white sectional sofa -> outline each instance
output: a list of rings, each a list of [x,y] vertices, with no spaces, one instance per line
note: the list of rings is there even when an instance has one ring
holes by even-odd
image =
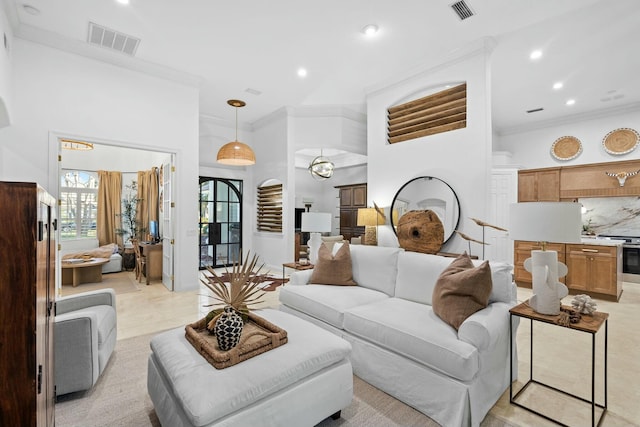
[[[358,286],[337,286],[308,283],[313,270],[299,271],[292,274],[290,283],[280,289],[280,309],[312,322],[346,339],[352,346],[351,360],[355,375],[422,412],[443,426],[478,426],[490,409],[510,384],[509,354],[509,309],[516,304],[516,287],[512,280],[512,265],[502,263],[490,263],[492,288],[488,306],[467,318],[457,331],[442,320],[433,311],[431,305],[433,287],[441,273],[454,259],[405,251],[399,248],[351,245],[352,275]],[[513,335],[514,341],[518,323],[514,320]],[[334,255],[340,246],[333,248]]]
[[[81,255],[84,253],[89,253],[94,250],[99,248],[99,243],[97,239],[79,239],[75,240],[65,240],[61,241],[60,259],[63,259],[66,255],[77,254]],[[122,271],[122,256],[117,252],[115,252],[110,254],[110,261],[102,266],[102,274]]]

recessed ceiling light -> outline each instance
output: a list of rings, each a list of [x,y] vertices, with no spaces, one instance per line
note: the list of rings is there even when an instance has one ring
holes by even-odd
[[[566,105],[569,106],[570,106],[574,105],[576,101],[574,99],[570,99],[566,101]]]
[[[562,88],[563,87],[563,83],[561,82],[557,82],[553,84],[553,88],[554,90],[558,90]]]
[[[24,4],[23,6],[23,10],[27,13],[31,15],[38,15],[40,14],[40,10],[33,6],[28,4]]]
[[[119,3],[125,5],[127,5],[131,2],[128,0],[115,0]]]
[[[542,51],[540,50],[535,50],[531,52],[530,57],[531,60],[536,60],[541,58],[542,56]]]
[[[307,70],[304,68],[299,68],[297,71],[297,75],[300,77],[306,77],[307,75]]]
[[[362,33],[369,37],[374,36],[379,31],[379,27],[377,25],[373,24],[368,24],[362,29]]]

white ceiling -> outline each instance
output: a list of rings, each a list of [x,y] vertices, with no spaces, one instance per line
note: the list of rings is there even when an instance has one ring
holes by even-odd
[[[449,6],[454,0],[327,0],[314,2],[295,0],[187,0],[134,0],[126,7],[112,0],[3,0],[16,36],[136,69],[177,79],[200,86],[200,115],[233,122],[236,112],[226,104],[226,99],[239,98],[247,102],[239,121],[251,123],[284,106],[317,105],[343,105],[364,112],[366,91],[435,64],[447,56],[484,37],[496,39],[492,70],[492,113],[494,127],[498,133],[521,129],[534,123],[602,110],[637,106],[640,102],[640,0],[466,0],[476,15],[461,22]],[[87,44],[89,21],[141,39],[135,58]],[[360,31],[368,23],[376,23],[381,29],[374,38],[367,39]],[[529,52],[537,48],[544,50],[542,58],[534,63],[528,59]],[[308,76],[302,80],[295,72],[302,66],[308,69]],[[34,16],[25,11],[24,4],[35,7],[40,13]],[[564,81],[564,88],[557,92],[550,87],[557,81]],[[527,114],[526,110],[543,107],[543,112]],[[577,101],[568,108],[564,102],[571,97]],[[248,93],[247,89],[258,91],[259,95]]]

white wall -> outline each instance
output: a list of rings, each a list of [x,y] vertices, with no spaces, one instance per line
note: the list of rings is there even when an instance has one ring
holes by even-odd
[[[283,108],[254,124],[253,147],[256,157],[256,164],[250,167],[253,177],[253,185],[245,193],[245,208],[251,212],[250,220],[245,227],[245,231],[252,233],[252,249],[268,266],[279,267],[285,262],[291,262],[294,251],[294,212],[295,200],[294,155],[293,151],[290,147],[293,133],[292,129],[289,109]],[[256,187],[263,185],[272,185],[276,183],[283,183],[283,199],[282,203],[283,215],[283,233],[257,231],[255,215],[256,205]]]
[[[491,153],[491,118],[490,105],[491,99],[489,65],[490,46],[484,44],[476,47],[464,56],[450,60],[442,65],[369,93],[368,101],[368,201],[374,200],[379,207],[389,207],[395,194],[404,183],[418,176],[427,175],[437,177],[449,184],[457,194],[461,205],[460,230],[472,236],[480,236],[481,231],[468,217],[485,218],[487,213]],[[401,102],[420,97],[416,94],[431,88],[462,81],[467,81],[467,128],[388,145],[386,138],[387,108]],[[398,245],[390,226],[379,227],[378,245],[390,246]],[[443,251],[460,252],[468,248],[467,242],[456,236],[443,247]]]
[[[114,145],[125,146],[176,153],[176,167],[174,199],[176,203],[175,224],[175,290],[196,289],[199,285],[197,275],[197,205],[198,151],[198,89],[131,71],[19,39],[15,39],[13,49],[13,84],[15,93],[12,126],[0,130],[0,147],[2,162],[0,179],[38,182],[55,195],[57,179],[57,144],[52,135],[66,134],[99,141],[109,141]]]
[[[13,34],[7,17],[4,8],[0,6],[0,128],[10,125],[12,105],[12,94],[11,85],[12,81],[11,62],[11,52],[13,41]],[[5,39],[7,46],[4,45]]]
[[[640,131],[640,108],[636,107],[635,109],[616,111],[611,115],[587,116],[562,123],[505,135],[499,135],[495,145],[496,149],[512,152],[512,163],[527,168],[537,168],[576,165],[634,159],[640,158],[640,148],[626,155],[610,155],[603,149],[602,140],[611,131],[623,127],[628,127]],[[560,161],[551,156],[550,151],[554,141],[563,136],[574,136],[582,142],[583,152],[576,159],[565,161]]]

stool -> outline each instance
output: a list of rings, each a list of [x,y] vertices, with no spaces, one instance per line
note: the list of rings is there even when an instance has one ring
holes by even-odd
[[[341,410],[350,404],[353,396],[353,380],[352,367],[348,358],[352,346],[346,341],[315,325],[289,314],[271,309],[263,309],[255,313],[287,331],[288,340],[286,344],[219,371],[207,362],[186,339],[183,327],[159,334],[151,340],[151,352],[148,362],[148,391],[162,426],[227,426],[250,425],[273,426],[313,426],[330,416],[338,419]]]

